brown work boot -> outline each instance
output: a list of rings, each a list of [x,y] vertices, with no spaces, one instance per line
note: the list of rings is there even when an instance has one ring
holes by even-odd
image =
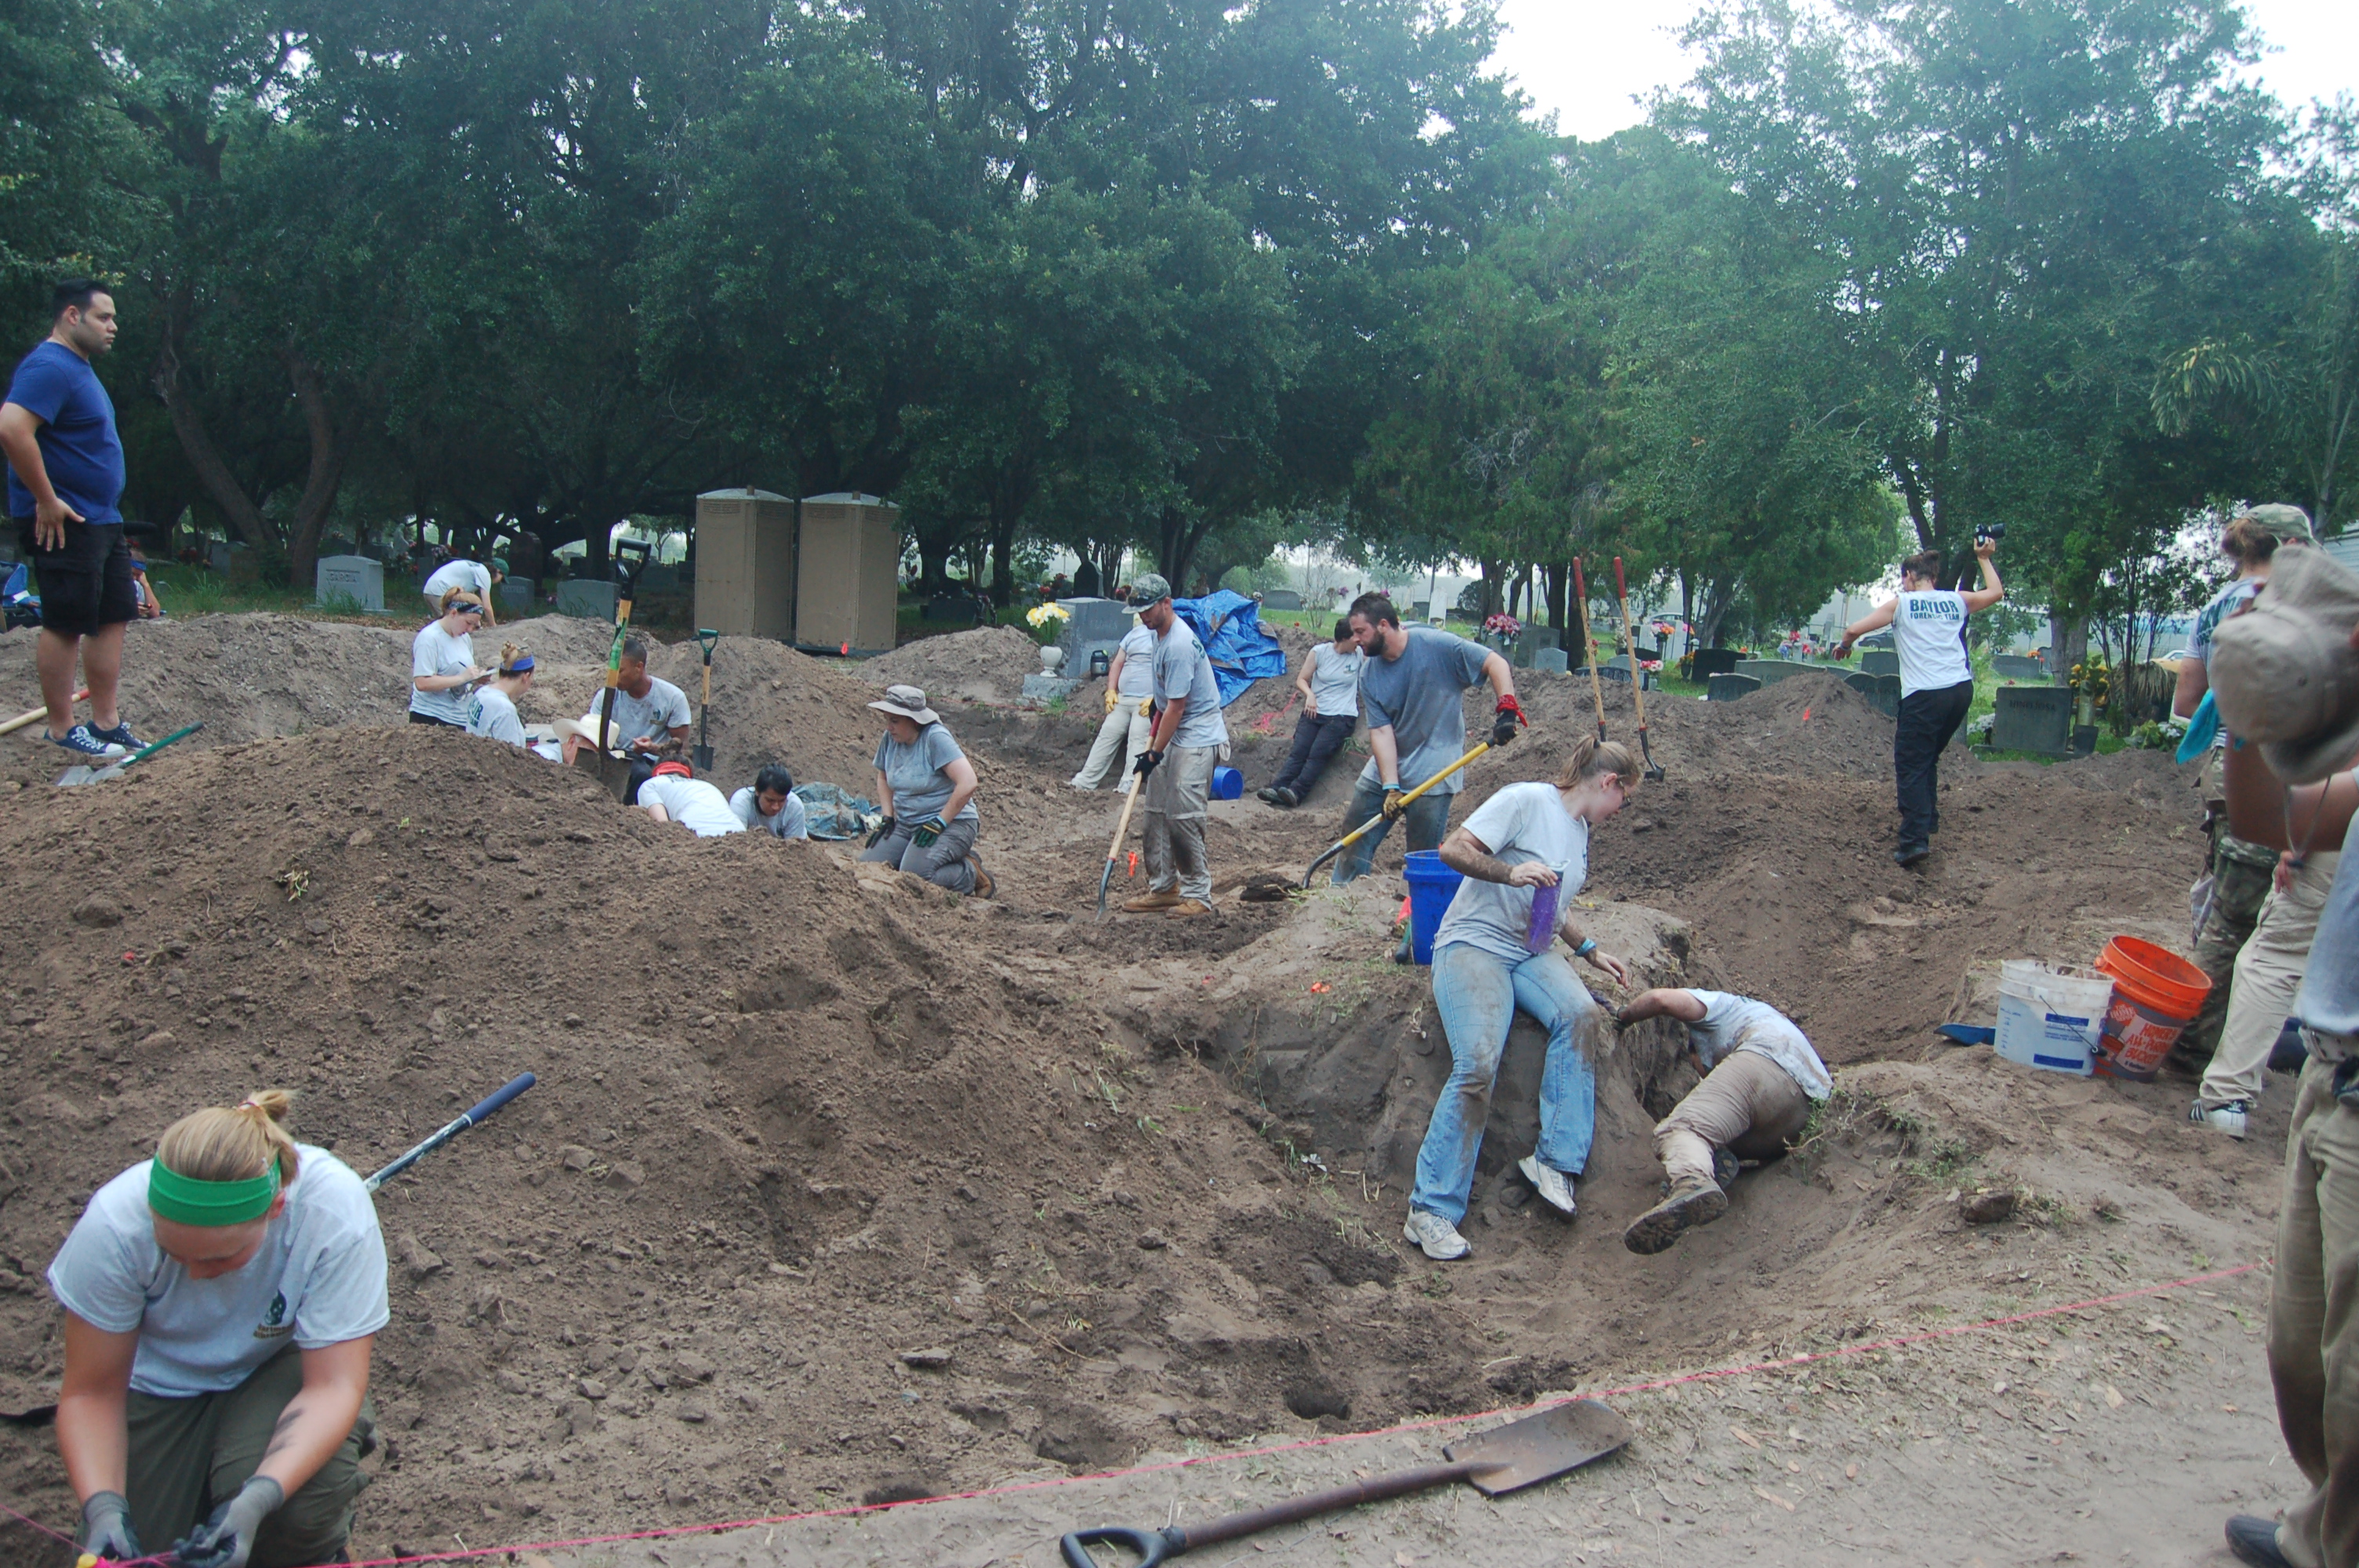
[[[1183,917],[1211,914],[1214,912],[1209,903],[1195,899],[1183,899],[1169,909],[1169,917]]]
[[[1633,1221],[1625,1232],[1625,1244],[1631,1251],[1643,1255],[1658,1254],[1670,1248],[1684,1230],[1719,1218],[1728,1207],[1725,1192],[1710,1181],[1692,1179],[1675,1189],[1668,1198]]]
[[[995,892],[995,881],[984,868],[977,856],[970,855],[966,858],[973,876],[973,896],[986,900],[993,899]]]
[[[1125,913],[1152,913],[1174,909],[1185,901],[1176,887],[1169,890],[1148,892],[1127,901],[1122,906]]]

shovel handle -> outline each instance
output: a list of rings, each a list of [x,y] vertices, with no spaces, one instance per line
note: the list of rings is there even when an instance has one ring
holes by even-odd
[[[1462,1461],[1407,1468],[1190,1527],[1172,1527],[1154,1531],[1120,1527],[1103,1527],[1070,1533],[1060,1540],[1060,1552],[1069,1568],[1100,1568],[1086,1548],[1093,1543],[1116,1544],[1141,1554],[1136,1568],[1151,1568],[1191,1550],[1234,1540],[1356,1507],[1442,1486],[1498,1467],[1496,1462]]]
[[[1317,871],[1369,833],[1380,827],[1389,819],[1381,812],[1346,835],[1317,858],[1306,870],[1300,886],[1307,890]],[[1401,796],[1398,805],[1404,809],[1440,783],[1492,749],[1488,741],[1478,744],[1457,760]]]

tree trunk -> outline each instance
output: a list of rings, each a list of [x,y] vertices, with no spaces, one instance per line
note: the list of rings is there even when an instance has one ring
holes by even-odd
[[[175,347],[168,338],[151,378],[151,385],[164,404],[178,439],[207,496],[246,544],[258,548],[278,543],[266,519],[248,497],[214,445],[193,402],[180,386],[179,363]]]
[[[315,579],[319,543],[326,518],[333,505],[359,421],[348,420],[341,431],[335,426],[324,380],[318,369],[291,351],[284,357],[307,426],[310,449],[310,472],[296,507],[294,527],[288,545],[291,584],[299,589]]]

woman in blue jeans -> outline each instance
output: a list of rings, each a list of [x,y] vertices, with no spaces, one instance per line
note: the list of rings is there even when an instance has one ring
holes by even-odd
[[[1463,1258],[1470,1249],[1457,1228],[1466,1211],[1496,1075],[1515,1011],[1520,1007],[1549,1032],[1540,1091],[1538,1144],[1517,1166],[1543,1200],[1569,1218],[1576,1212],[1572,1180],[1583,1172],[1594,1132],[1594,1076],[1576,1040],[1598,1004],[1553,946],[1560,937],[1577,956],[1627,986],[1627,968],[1571,920],[1574,897],[1586,881],[1590,827],[1617,813],[1638,783],[1638,763],[1624,747],[1583,737],[1553,783],[1515,784],[1497,792],[1440,845],[1441,860],[1465,875],[1435,935],[1432,968],[1435,1006],[1450,1044],[1453,1063],[1420,1148],[1405,1236],[1436,1261]],[[1534,933],[1536,901],[1549,927]]]

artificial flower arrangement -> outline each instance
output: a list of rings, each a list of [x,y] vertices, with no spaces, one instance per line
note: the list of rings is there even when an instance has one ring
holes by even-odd
[[[1025,618],[1027,623],[1046,639],[1054,637],[1063,622],[1071,620],[1071,612],[1057,603],[1047,602],[1035,607],[1027,612]]]
[[[1513,616],[1505,612],[1496,612],[1488,617],[1484,623],[1484,633],[1513,638],[1519,636],[1522,631],[1521,623]]]

